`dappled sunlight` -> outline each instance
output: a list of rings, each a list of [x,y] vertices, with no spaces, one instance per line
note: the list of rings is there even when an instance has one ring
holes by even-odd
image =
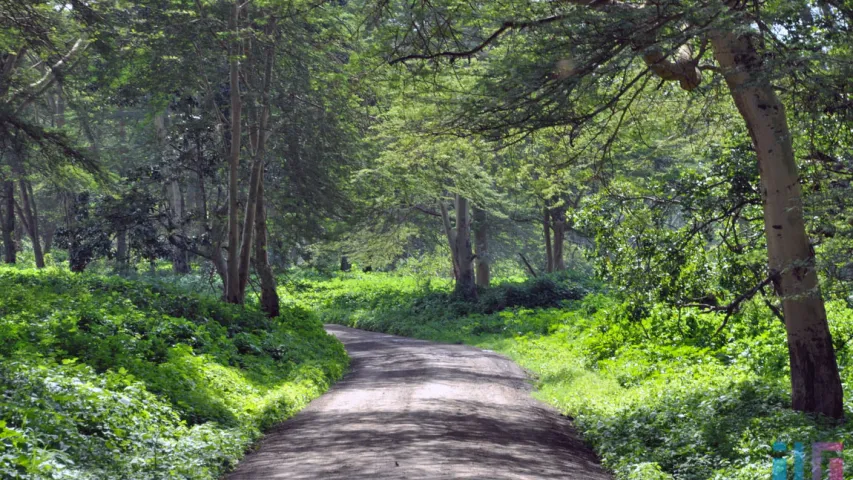
[[[432,343],[335,327],[328,327],[344,342],[351,357],[351,373],[338,382],[330,391],[292,419],[271,431],[261,444],[258,452],[248,456],[228,479],[271,478],[379,479],[384,478],[543,478],[608,478],[598,469],[594,456],[574,434],[569,423],[553,411],[529,398],[530,384],[524,372],[500,355],[467,347]]]

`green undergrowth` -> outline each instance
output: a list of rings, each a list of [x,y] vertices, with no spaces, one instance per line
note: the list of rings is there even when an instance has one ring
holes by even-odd
[[[285,292],[314,306],[323,319],[360,328],[446,342],[464,343],[504,353],[532,373],[539,387],[535,395],[569,415],[605,465],[619,479],[643,480],[666,479],[733,479],[750,480],[770,478],[772,442],[842,441],[853,434],[853,428],[791,411],[788,362],[784,328],[761,304],[749,304],[716,336],[722,317],[687,309],[680,312],[662,305],[639,312],[599,287],[570,277],[536,280],[511,286],[517,293],[557,291],[544,305],[559,303],[559,307],[510,306],[492,311],[494,297],[506,296],[507,284],[481,293],[482,302],[471,305],[456,301],[444,291],[419,290],[413,279],[373,273],[302,282],[295,288],[286,287]],[[847,393],[845,406],[849,416],[853,415],[849,339],[853,338],[853,312],[838,302],[828,302],[828,311]],[[853,464],[853,455],[846,454],[847,465]]]
[[[348,360],[341,344],[323,331],[322,324],[311,311],[294,304],[284,305],[281,316],[271,320],[258,312],[171,287],[102,276],[72,274],[56,269],[38,271],[1,267],[0,272],[0,420],[0,478],[103,479],[215,479],[231,468],[264,429],[294,414],[342,375]]]

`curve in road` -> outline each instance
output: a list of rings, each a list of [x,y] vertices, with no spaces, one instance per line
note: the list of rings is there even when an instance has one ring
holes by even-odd
[[[351,372],[297,415],[268,432],[256,451],[243,459],[228,480],[295,479],[609,479],[593,452],[583,444],[567,418],[529,396],[531,387],[525,372],[513,362],[496,353],[460,345],[442,344],[330,325],[325,328],[343,342],[351,358]]]

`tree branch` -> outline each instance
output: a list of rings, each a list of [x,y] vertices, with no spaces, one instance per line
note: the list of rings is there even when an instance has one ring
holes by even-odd
[[[76,41],[72,47],[65,55],[46,71],[43,77],[36,82],[30,85],[30,89],[36,89],[36,91],[29,93],[15,111],[14,115],[18,115],[33,101],[47,91],[64,72],[61,71],[62,67],[80,50],[84,50],[88,46],[81,38]],[[76,63],[70,67],[71,69]]]
[[[438,217],[442,217],[442,214],[433,210],[428,209],[419,205],[414,205],[410,207],[410,208],[414,209],[420,212],[431,216]]]
[[[712,335],[716,336],[724,329],[732,315],[738,312],[742,303],[752,298],[766,286],[770,284],[773,280],[772,274],[756,285],[740,295],[727,305],[718,306],[707,304],[684,304],[679,306],[686,307],[690,307],[699,308],[711,312],[725,312],[726,315],[722,323]]]
[[[413,54],[391,60],[388,64],[392,65],[414,59],[429,60],[442,57],[454,59],[461,58],[468,58],[483,50],[490,44],[497,40],[501,35],[510,30],[519,30],[531,27],[555,22],[566,18],[566,15],[557,15],[532,21],[522,22],[506,21],[503,25],[477,46],[467,51],[445,51],[433,54]]]

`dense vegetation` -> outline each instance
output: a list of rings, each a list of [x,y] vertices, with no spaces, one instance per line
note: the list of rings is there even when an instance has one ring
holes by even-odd
[[[271,320],[263,314],[162,285],[91,275],[80,276],[54,269],[39,271],[0,267],[0,419],[0,477],[81,479],[112,478],[156,479],[169,478],[214,479],[230,468],[264,429],[292,415],[341,376],[348,362],[341,344],[326,334],[317,318],[308,309],[287,305],[280,316]]]
[[[770,477],[772,457],[771,444],[776,438],[787,443],[843,440],[853,434],[850,424],[840,426],[790,410],[784,327],[758,302],[745,307],[738,323],[729,325],[716,335],[720,319],[711,313],[680,312],[661,304],[637,317],[607,288],[575,273],[499,285],[483,292],[477,305],[452,299],[447,283],[427,288],[415,278],[372,273],[302,279],[286,286],[289,296],[315,306],[323,320],[361,328],[445,342],[461,342],[506,354],[534,374],[538,398],[554,405],[571,418],[618,479],[730,479],[751,480]],[[828,309],[834,337],[848,339],[853,333],[853,311],[841,302],[829,302]],[[848,342],[839,342],[837,350],[846,385],[850,383],[851,348]],[[845,410],[853,411],[853,398],[846,396]],[[515,304],[514,298],[525,299],[526,304]],[[853,459],[848,450],[844,458]]]

